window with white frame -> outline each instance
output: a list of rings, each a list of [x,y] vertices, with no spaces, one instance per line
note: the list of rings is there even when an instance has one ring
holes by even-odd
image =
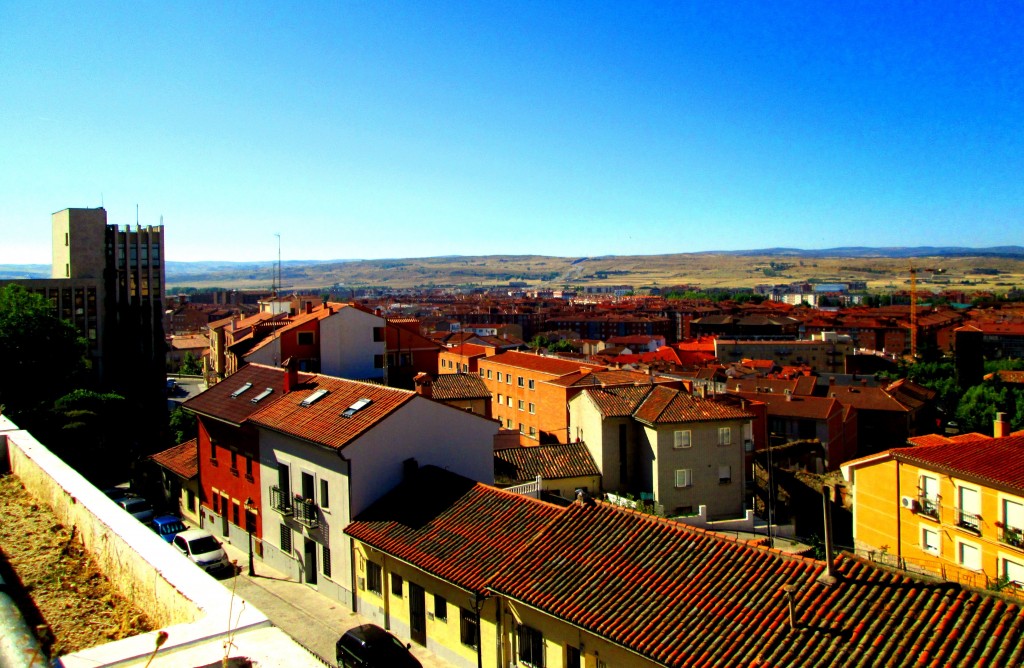
[[[529,411],[529,413],[534,414],[536,413],[536,407],[534,403],[530,402],[528,405]]]
[[[940,552],[940,536],[938,530],[925,526],[921,526],[921,549],[928,553],[938,555]]]
[[[980,495],[978,490],[970,487],[958,486],[957,490],[958,506],[957,525],[972,532],[980,532],[981,527],[980,520]]]
[[[684,469],[677,469],[674,471],[675,487],[680,488],[690,487],[693,483],[693,470],[688,468]]]
[[[722,427],[718,429],[718,445],[731,445],[731,427]]]
[[[520,411],[524,411],[525,409],[525,404],[524,400],[518,400],[517,405],[518,410]]]
[[[731,465],[720,465],[718,468],[719,484],[728,484],[732,482],[731,475]]]
[[[1002,521],[1004,534],[1014,534],[1021,535],[1024,530],[1024,504],[1008,499],[1002,499]]]
[[[691,447],[691,430],[676,430],[674,433],[674,448],[678,449],[681,448],[687,448]]]
[[[981,570],[981,556],[980,549],[975,545],[964,542],[958,542],[957,547],[957,560],[960,565],[966,569],[973,570]]]
[[[918,500],[919,512],[923,514],[938,519],[938,506],[939,482],[937,478],[927,475],[921,475],[919,479],[919,496]]]
[[[529,379],[528,382],[528,389],[531,390],[535,390],[535,380],[533,379]]]
[[[496,374],[496,380],[498,383],[502,382],[503,378],[503,376],[502,372],[498,371]]]
[[[537,431],[536,427],[532,426],[530,427],[529,428],[529,435],[532,439],[537,437]]]
[[[503,404],[504,399],[504,395],[500,393],[498,394],[497,395],[497,401],[499,404]]]
[[[1009,582],[1014,583],[1019,586],[1024,586],[1024,563],[1022,563],[1005,557],[1001,559],[1001,574]]]
[[[492,379],[492,371],[491,369],[487,369],[486,374],[487,379]]]
[[[522,376],[518,376],[517,379],[517,386],[520,387],[524,387],[524,377]]]

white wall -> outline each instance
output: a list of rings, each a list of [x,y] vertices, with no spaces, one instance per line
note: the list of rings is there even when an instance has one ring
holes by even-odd
[[[386,327],[386,319],[351,307],[345,307],[320,321],[320,339],[321,373],[342,378],[358,379],[383,378],[383,369],[374,367],[374,356],[385,354],[385,341],[375,342],[373,338],[373,327]]]
[[[248,363],[258,363],[273,367],[279,366],[281,362],[280,341],[278,337],[272,335],[272,339],[257,350],[251,352],[243,356],[244,361]]]

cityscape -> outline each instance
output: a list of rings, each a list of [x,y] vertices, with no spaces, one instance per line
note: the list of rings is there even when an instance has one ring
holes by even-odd
[[[1016,7],[847,9],[735,6],[532,7],[312,6],[294,14],[259,2],[248,8],[134,8],[115,15],[90,8],[0,10],[13,100],[2,135],[25,168],[3,167],[0,269],[0,561],[0,664],[16,666],[365,666],[585,668],[664,666],[1024,665],[1024,247],[1020,246],[1020,42],[1012,38],[1024,15]],[[83,97],[77,117],[38,106],[37,95],[120,81],[105,104]],[[129,44],[124,59],[101,36],[117,33],[152,39],[150,50]],[[131,112],[158,92],[174,93],[146,119]],[[40,51],[45,32],[80,40]],[[62,144],[68,159],[62,174],[50,164]]]

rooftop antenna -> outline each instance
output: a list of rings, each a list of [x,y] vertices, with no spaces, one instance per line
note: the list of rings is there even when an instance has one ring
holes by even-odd
[[[140,225],[139,224],[139,206],[140,205],[136,204],[136,226]]]

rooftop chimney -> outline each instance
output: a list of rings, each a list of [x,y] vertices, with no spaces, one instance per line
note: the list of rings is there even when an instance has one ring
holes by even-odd
[[[415,391],[421,396],[428,399],[432,399],[432,379],[431,375],[425,372],[420,372],[414,378]]]
[[[309,315],[312,311],[312,302],[310,301],[306,301],[305,304],[305,313]]]
[[[1009,435],[1009,424],[1006,419],[1006,412],[997,412],[994,424],[994,429],[993,434],[995,438],[1001,438]]]
[[[287,394],[297,389],[299,384],[298,377],[297,363],[293,361],[293,358],[288,358],[280,365],[285,369],[284,378],[284,393]]]
[[[831,505],[831,488],[825,485],[822,490],[824,517],[824,534],[825,550],[826,572],[818,578],[818,582],[830,585],[836,583],[836,578],[834,562],[832,538]]]

